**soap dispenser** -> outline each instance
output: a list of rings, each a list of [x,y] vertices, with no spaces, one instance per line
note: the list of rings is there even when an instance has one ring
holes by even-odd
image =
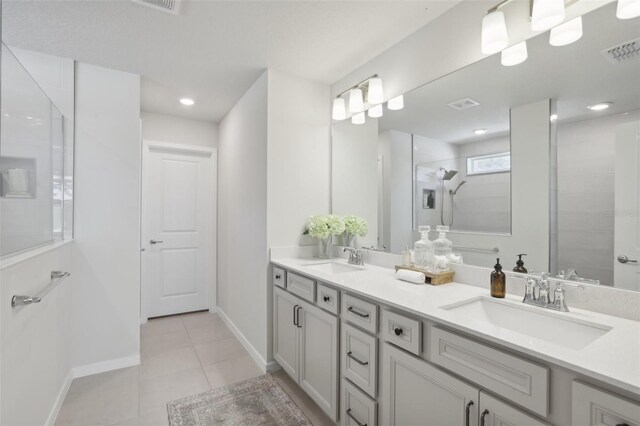
[[[498,257],[494,270],[491,274],[491,296],[497,298],[504,298],[506,291],[506,276],[502,270],[502,266],[500,263]]]
[[[414,243],[414,265],[418,268],[427,270],[431,270],[433,266],[433,242],[429,240],[430,225],[423,225],[418,228],[422,238]]]
[[[519,254],[518,257],[519,258],[516,263],[517,266],[512,270],[515,272],[522,273],[526,273],[528,272],[526,268],[524,266],[524,261],[522,260],[522,256],[526,256],[526,254]]]

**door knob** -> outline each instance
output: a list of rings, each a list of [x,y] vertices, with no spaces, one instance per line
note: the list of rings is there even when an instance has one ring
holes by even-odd
[[[150,244],[160,244],[164,242],[161,240],[152,240],[154,239],[150,240]]]
[[[617,259],[619,262],[624,264],[629,263],[638,263],[638,260],[629,259],[626,255],[621,255],[617,257]]]

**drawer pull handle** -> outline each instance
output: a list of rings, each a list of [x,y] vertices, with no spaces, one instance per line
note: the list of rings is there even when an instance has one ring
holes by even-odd
[[[328,302],[330,301],[330,297],[325,295],[324,297],[323,295],[323,300],[324,302]]]
[[[616,426],[630,426],[626,423],[619,423],[621,424],[616,424]]]
[[[469,426],[470,424],[470,407],[474,405],[474,401],[470,400],[466,405],[465,410],[465,426]]]
[[[346,410],[346,414],[359,426],[367,426],[367,423],[361,423],[352,413],[351,415],[351,410],[350,408]]]
[[[359,364],[363,366],[365,366],[369,364],[369,362],[367,361],[362,361],[357,358],[353,355],[351,351],[350,350],[347,354],[348,357],[355,361]]]
[[[489,411],[490,410],[486,409],[482,412],[480,419],[480,426],[485,426],[485,418],[488,413],[489,415]]]
[[[300,325],[300,320],[299,313],[302,308],[301,306],[297,306],[296,310],[296,314],[297,322],[296,324],[298,328],[302,328],[302,325]]]
[[[395,329],[394,327],[394,332],[396,336],[400,336],[403,332],[403,329],[398,327],[396,327]]]
[[[296,312],[298,305],[296,304],[293,308],[293,321],[294,325],[298,326],[297,322],[297,319]]]
[[[367,314],[361,313],[353,309],[353,306],[349,306],[347,310],[350,312],[351,312],[362,318],[368,318],[369,316],[369,314]]]
[[[277,274],[275,277],[276,280],[279,280],[283,277],[279,274]]]

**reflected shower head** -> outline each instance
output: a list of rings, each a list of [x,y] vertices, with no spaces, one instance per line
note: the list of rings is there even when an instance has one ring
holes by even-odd
[[[445,180],[451,180],[458,172],[454,170],[447,170],[443,168],[441,168],[438,170],[443,172],[442,178],[440,179]]]

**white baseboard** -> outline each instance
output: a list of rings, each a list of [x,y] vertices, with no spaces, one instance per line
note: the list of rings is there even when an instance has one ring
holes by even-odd
[[[53,407],[52,408],[45,424],[47,426],[52,426],[54,425],[61,408],[66,397],[68,391],[73,380],[73,372],[74,371],[70,370],[57,396]]]
[[[218,305],[216,312],[248,352],[264,373],[268,372],[277,371],[279,365],[273,361],[268,363],[235,325],[221,308]]]
[[[140,365],[140,354],[136,354],[130,356],[96,363],[73,368],[73,378],[78,378],[91,375],[123,368]]]

